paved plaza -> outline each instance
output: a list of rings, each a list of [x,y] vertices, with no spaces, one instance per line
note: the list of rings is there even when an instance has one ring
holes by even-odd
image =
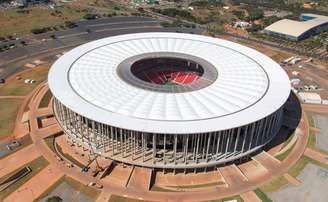
[[[62,183],[58,185],[55,189],[50,192],[49,195],[38,201],[42,202],[46,202],[46,199],[49,197],[54,196],[58,196],[64,200],[62,201],[69,201],[88,202],[93,202],[94,200],[94,199],[87,195],[77,190],[66,182],[62,182]]]
[[[320,129],[320,130],[317,134],[317,139],[316,144],[317,148],[328,152],[328,115],[320,114],[314,114],[313,117],[316,127]]]
[[[278,202],[327,202],[328,196],[327,188],[328,186],[328,170],[320,167],[313,164],[308,164],[303,171],[297,178],[303,183],[299,186],[295,186],[290,184],[285,187],[280,191],[269,194],[271,199]]]

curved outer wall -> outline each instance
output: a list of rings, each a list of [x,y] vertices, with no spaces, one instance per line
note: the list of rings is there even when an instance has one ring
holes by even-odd
[[[65,106],[56,99],[54,101],[54,110],[57,118],[61,126],[72,142],[80,144],[84,147],[89,148],[94,152],[110,159],[129,164],[153,168],[181,169],[207,167],[235,160],[251,153],[262,147],[276,135],[281,126],[282,122],[283,106],[275,112],[268,116],[262,119],[244,126],[227,130],[204,133],[190,134],[165,134],[147,133],[114,127],[91,120],[76,113]]]

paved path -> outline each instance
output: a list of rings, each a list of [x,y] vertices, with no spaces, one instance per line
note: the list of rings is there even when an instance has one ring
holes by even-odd
[[[250,191],[243,193],[240,195],[244,202],[262,202],[262,200],[258,198],[258,197],[255,193],[254,191]]]
[[[262,165],[261,164],[256,162],[257,161],[249,161],[249,162],[238,165],[238,166],[241,171],[247,178],[247,179],[251,180],[255,180],[268,174],[268,170]]]
[[[260,164],[267,168],[275,169],[279,169],[280,165],[281,167],[281,163],[280,161],[269,154],[266,152],[264,151],[259,154],[251,158],[253,159]]]
[[[27,96],[0,96],[0,99],[23,99]]]
[[[128,188],[131,189],[139,190],[140,189],[145,190],[149,190],[150,186],[150,181],[152,170],[150,169],[138,167],[135,167],[134,169],[131,177],[128,184]]]
[[[104,189],[100,194],[96,201],[97,202],[108,202],[111,196],[110,191],[111,190],[108,190]]]
[[[226,182],[229,186],[229,187],[234,186],[243,186],[246,184],[247,180],[247,179],[234,164],[232,165],[219,168],[220,171]]]
[[[328,156],[318,151],[312,150],[314,149],[306,148],[305,153],[304,151],[304,155],[322,163],[327,164],[328,164]]]
[[[16,202],[33,201],[39,197],[49,188],[62,177],[63,177],[63,173],[57,168],[53,165],[48,165],[47,167],[42,170],[36,175],[12,193],[6,198],[5,198],[4,202]]]
[[[319,113],[328,113],[328,105],[314,104],[302,104],[302,106],[303,110],[308,111]]]
[[[319,128],[314,127],[310,127],[310,130],[317,133],[318,131],[319,133],[321,129]]]
[[[40,156],[40,154],[34,145],[30,145],[18,151],[11,154],[3,159],[0,160],[0,177],[4,176],[19,168],[25,164],[26,164]]]

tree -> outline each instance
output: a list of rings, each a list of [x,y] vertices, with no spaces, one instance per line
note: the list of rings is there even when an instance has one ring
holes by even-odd
[[[84,15],[83,18],[87,20],[92,20],[97,18],[100,17],[96,14],[94,14],[88,13]]]
[[[52,196],[48,198],[47,197],[46,202],[61,202],[64,200],[58,196]]]

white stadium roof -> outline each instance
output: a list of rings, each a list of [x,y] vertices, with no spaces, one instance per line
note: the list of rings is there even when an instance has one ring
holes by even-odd
[[[106,38],[88,43],[71,50],[55,62],[50,71],[48,79],[49,87],[56,98],[63,104],[75,112],[90,119],[109,125],[131,130],[159,133],[200,133],[228,129],[248,124],[264,118],[279,109],[286,101],[290,92],[290,86],[288,77],[282,68],[275,62],[266,56],[254,50],[235,43],[219,39],[197,35],[176,33],[137,33]],[[122,61],[137,55],[156,52],[184,54],[201,58],[215,67],[218,73],[217,79],[210,85],[198,90],[180,93],[174,93],[158,92],[139,88],[128,83],[120,78],[116,69]]]

